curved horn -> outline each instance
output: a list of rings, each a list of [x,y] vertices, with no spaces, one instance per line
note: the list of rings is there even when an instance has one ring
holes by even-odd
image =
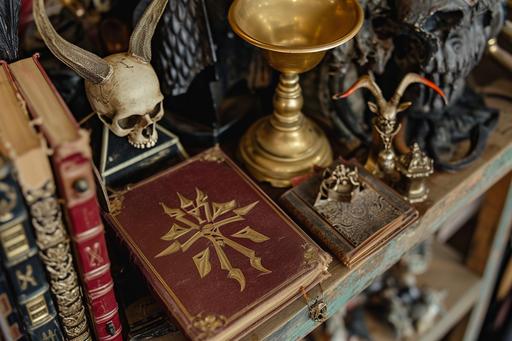
[[[107,79],[113,71],[111,66],[105,61],[96,55],[66,41],[56,32],[47,16],[44,5],[44,0],[36,0],[33,4],[33,15],[38,29],[45,43],[52,53],[61,61],[76,72],[83,78],[97,84]]]
[[[439,94],[443,99],[446,105],[448,104],[447,98],[443,91],[434,83],[427,79],[417,74],[413,73],[409,73],[404,77],[392,98],[391,102],[394,106],[398,105],[404,93],[409,86],[415,83],[420,83],[425,85],[431,88]]]
[[[151,42],[154,32],[167,4],[167,0],[153,0],[149,6],[148,6],[140,19],[131,36],[129,46],[129,53],[149,63],[152,57],[151,48]]]
[[[338,94],[333,96],[333,99],[336,100],[346,98],[352,95],[356,91],[361,88],[366,88],[372,93],[376,100],[379,107],[384,108],[386,104],[386,101],[379,87],[373,78],[367,75],[362,77],[355,83],[343,94]]]

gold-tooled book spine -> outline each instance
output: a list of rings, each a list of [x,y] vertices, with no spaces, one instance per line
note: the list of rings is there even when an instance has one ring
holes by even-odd
[[[66,340],[81,341],[92,340],[86,311],[82,297],[82,292],[74,265],[69,238],[64,224],[62,211],[56,195],[56,189],[53,176],[47,154],[42,142],[39,147],[20,154],[11,142],[4,135],[2,142],[11,158],[16,171],[19,184],[28,207],[36,237],[36,242],[39,249],[39,255],[43,263],[50,282],[50,290],[54,296],[59,318]],[[0,123],[5,129],[12,129],[15,120],[18,125],[17,129],[23,129],[20,133],[33,139],[40,139],[30,122],[26,104],[17,87],[7,64],[2,62],[0,71],[4,72],[4,78],[12,85],[3,89],[11,91],[19,106],[11,109],[11,116],[17,116],[8,120],[3,118]],[[34,166],[37,170],[37,175],[34,171]]]
[[[54,295],[63,330],[67,340],[79,341],[92,340],[85,307],[83,303],[82,292],[73,263],[73,257],[71,252],[70,243],[64,224],[61,208],[56,196],[56,189],[53,180],[49,180],[42,188],[33,190],[24,189],[24,194],[27,201],[36,235],[37,244],[40,251],[40,256],[45,266],[50,279],[51,290]]]

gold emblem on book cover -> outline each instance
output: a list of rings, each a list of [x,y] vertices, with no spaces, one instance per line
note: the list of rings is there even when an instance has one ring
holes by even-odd
[[[207,314],[201,314],[196,315],[192,323],[194,328],[198,329],[202,333],[199,335],[199,339],[205,338],[211,335],[221,328],[226,325],[227,320],[225,316],[221,315]]]
[[[245,221],[247,216],[259,202],[257,201],[242,207],[234,200],[224,203],[210,202],[207,194],[196,188],[196,200],[189,199],[179,193],[177,195],[180,201],[180,208],[171,208],[160,202],[164,211],[174,222],[170,230],[160,238],[173,243],[154,258],[158,258],[171,255],[179,251],[185,252],[196,242],[202,238],[206,239],[211,243],[207,248],[192,257],[194,263],[201,278],[205,277],[211,272],[212,266],[210,260],[212,247],[221,265],[221,269],[228,272],[228,278],[236,280],[240,286],[240,291],[244,291],[246,282],[244,274],[241,269],[234,267],[223,249],[229,247],[248,258],[252,267],[263,273],[271,273],[262,264],[261,258],[256,255],[255,251],[240,244],[231,238],[247,239],[255,243],[262,243],[270,239],[268,237],[249,226],[244,226],[237,232],[228,237],[221,232],[222,227],[228,225]],[[191,236],[183,243],[177,240],[188,235]]]

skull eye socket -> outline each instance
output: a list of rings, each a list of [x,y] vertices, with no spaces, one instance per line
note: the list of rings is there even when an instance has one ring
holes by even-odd
[[[430,16],[426,22],[424,26],[424,30],[430,32],[448,32],[455,27],[460,24],[464,15],[462,11],[458,10],[454,10],[456,11],[437,12]]]
[[[160,113],[162,105],[162,101],[155,105],[155,106],[152,110],[148,115],[152,118],[154,118]]]
[[[120,128],[125,129],[133,128],[139,121],[141,117],[142,116],[137,115],[134,115],[118,120],[118,124]]]

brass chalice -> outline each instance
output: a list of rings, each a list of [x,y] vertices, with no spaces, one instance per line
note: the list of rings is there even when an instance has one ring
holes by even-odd
[[[250,172],[260,181],[266,181],[276,187],[288,187],[292,178],[309,173],[314,166],[327,167],[332,161],[332,151],[324,133],[316,124],[302,114],[303,98],[299,80],[299,74],[310,70],[319,64],[328,50],[344,44],[356,35],[363,23],[363,12],[357,0],[235,0],[229,10],[229,21],[235,33],[251,44],[261,49],[270,65],[281,72],[280,81],[275,94],[273,115],[264,118],[255,123],[246,133],[242,139],[239,148],[239,155]]]

